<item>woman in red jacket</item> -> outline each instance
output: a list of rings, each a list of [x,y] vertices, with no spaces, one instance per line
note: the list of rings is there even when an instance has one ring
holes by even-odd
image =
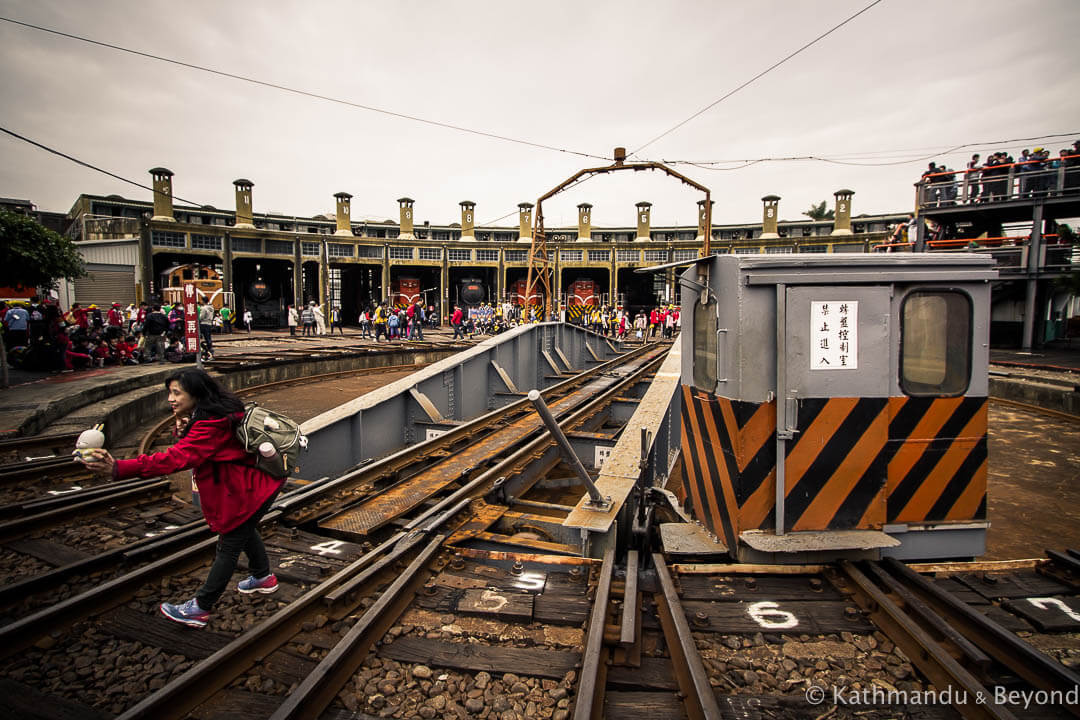
[[[166,451],[117,461],[106,450],[96,450],[86,463],[92,470],[112,474],[114,479],[161,476],[191,468],[200,493],[201,508],[210,529],[220,535],[215,558],[206,580],[193,599],[181,605],[161,603],[161,612],[171,620],[194,627],[205,627],[215,603],[224,592],[235,569],[241,551],[247,555],[251,576],[237,585],[241,593],[271,593],[277,590],[277,579],[270,571],[269,560],[258,530],[259,521],[271,506],[284,481],[255,468],[249,455],[234,435],[234,425],[243,415],[243,403],[201,369],[189,368],[173,374],[166,380],[169,404],[175,416],[178,442]]]

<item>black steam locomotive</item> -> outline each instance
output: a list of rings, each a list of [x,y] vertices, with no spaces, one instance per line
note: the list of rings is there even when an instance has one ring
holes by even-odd
[[[455,292],[454,303],[465,309],[478,306],[483,303],[489,302],[489,289],[487,284],[482,278],[463,278],[455,284]]]
[[[275,328],[281,327],[285,320],[286,305],[285,294],[281,288],[275,288],[264,280],[258,279],[248,284],[245,294],[245,309],[252,313],[252,327]]]

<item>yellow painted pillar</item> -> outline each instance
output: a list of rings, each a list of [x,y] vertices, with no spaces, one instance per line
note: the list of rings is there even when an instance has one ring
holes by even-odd
[[[646,201],[636,202],[637,214],[637,232],[636,241],[647,241],[651,240],[651,203]]]
[[[240,178],[234,181],[236,205],[235,224],[235,228],[242,229],[255,229],[253,222],[252,193],[253,183],[249,180]]]
[[[162,167],[156,167],[148,171],[152,174],[154,195],[153,200],[154,207],[152,221],[176,222],[173,212],[172,171]]]
[[[767,195],[762,198],[763,206],[763,225],[761,239],[778,239],[778,204],[781,198],[776,195]]]
[[[405,240],[412,240],[416,239],[414,232],[414,200],[407,197],[398,198],[399,208],[399,232],[398,239]]]
[[[352,195],[345,192],[339,192],[334,195],[336,199],[336,227],[335,236],[353,236],[351,225],[350,208]]]

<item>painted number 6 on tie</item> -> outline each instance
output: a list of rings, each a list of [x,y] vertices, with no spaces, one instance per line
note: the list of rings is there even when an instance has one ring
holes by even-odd
[[[776,602],[769,601],[755,602],[747,607],[747,611],[751,618],[761,627],[767,629],[789,629],[798,626],[798,621],[794,614],[780,609]]]

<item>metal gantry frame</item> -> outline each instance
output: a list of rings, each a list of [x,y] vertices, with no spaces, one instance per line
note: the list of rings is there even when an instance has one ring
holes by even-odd
[[[552,273],[550,256],[547,248],[542,205],[544,201],[576,184],[581,178],[623,170],[641,171],[646,170],[659,170],[704,193],[704,221],[703,244],[698,256],[705,257],[711,254],[711,190],[660,162],[651,161],[641,162],[626,162],[626,149],[619,147],[614,150],[614,163],[607,166],[582,169],[540,197],[536,202],[534,224],[529,259],[525,297],[529,299],[538,285],[544,290],[544,320],[552,317]]]

